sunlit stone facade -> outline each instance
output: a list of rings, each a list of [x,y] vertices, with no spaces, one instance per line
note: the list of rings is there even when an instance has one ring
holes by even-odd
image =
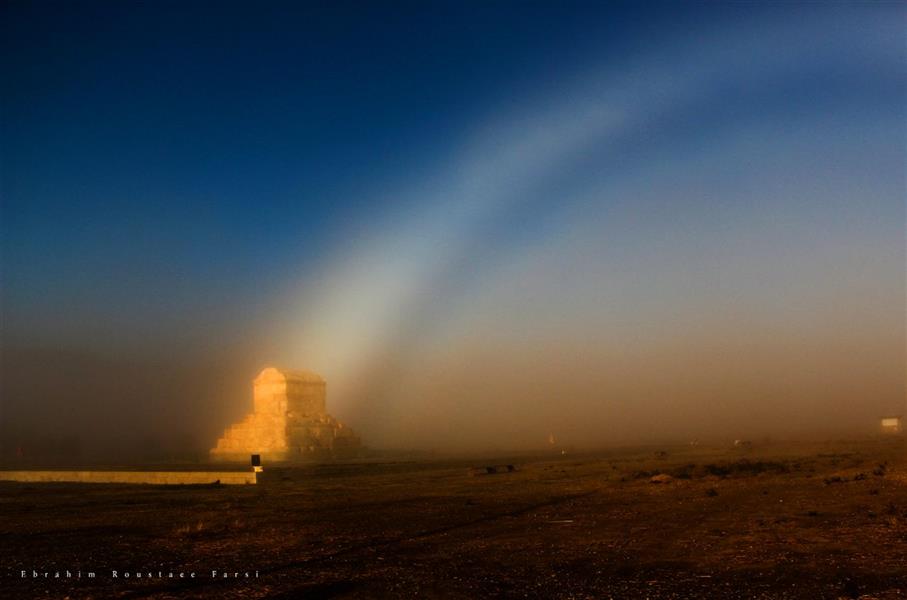
[[[880,419],[880,426],[882,433],[891,434],[901,434],[903,430],[902,416],[887,416]]]
[[[360,447],[360,438],[326,412],[326,383],[318,374],[302,371],[289,371],[266,367],[254,381],[254,411],[241,421],[229,427],[209,454],[213,460],[248,460],[250,454],[260,454],[263,460],[279,461],[351,455]]]

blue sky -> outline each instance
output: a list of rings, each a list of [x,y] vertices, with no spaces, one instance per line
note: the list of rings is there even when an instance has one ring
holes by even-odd
[[[7,2],[4,7],[0,233],[4,351],[9,357],[25,346],[133,357],[234,357],[250,371],[271,362],[325,372],[339,411],[375,438],[458,444],[404,416],[434,411],[469,424],[444,389],[481,367],[502,384],[473,392],[475,399],[526,396],[521,374],[549,363],[544,347],[576,359],[552,369],[551,387],[562,377],[578,382],[563,429],[588,442],[590,416],[629,426],[664,408],[635,369],[652,364],[662,373],[709,348],[737,348],[753,368],[716,362],[728,389],[747,389],[726,419],[798,423],[824,402],[837,407],[836,424],[855,417],[845,398],[827,399],[820,375],[779,389],[764,382],[768,355],[803,361],[806,372],[837,363],[817,349],[860,341],[866,361],[882,365],[871,415],[903,403],[904,269],[905,12],[900,4],[476,3],[106,3]],[[705,406],[717,383],[687,374],[671,379],[683,407]],[[528,445],[553,416],[539,398],[511,434]],[[756,415],[740,407],[758,395],[768,408]],[[791,334],[807,347],[782,343],[763,331]],[[627,363],[604,384],[597,378],[604,366]],[[854,365],[848,380],[866,385],[866,365]],[[810,400],[782,410],[794,393]],[[760,340],[740,351],[740,339]],[[528,343],[539,355],[521,355]]]

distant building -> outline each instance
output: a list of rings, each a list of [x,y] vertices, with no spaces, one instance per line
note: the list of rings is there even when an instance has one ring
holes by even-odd
[[[284,371],[266,367],[254,381],[254,410],[242,421],[229,427],[209,454],[215,460],[248,461],[253,454],[270,461],[289,461],[301,459],[326,458],[355,454],[360,445],[360,439],[349,429],[326,412],[326,384],[318,374],[302,371]]]
[[[882,433],[891,434],[898,434],[903,431],[902,426],[903,420],[902,416],[889,416],[881,417],[880,422],[880,426]]]

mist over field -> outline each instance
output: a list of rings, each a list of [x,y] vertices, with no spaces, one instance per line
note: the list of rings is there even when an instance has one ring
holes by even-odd
[[[0,449],[6,458],[23,451],[48,456],[203,457],[225,428],[251,410],[253,377],[265,366],[313,370],[326,378],[328,411],[353,427],[371,448],[453,451],[535,449],[549,442],[578,447],[701,439],[862,435],[876,430],[879,415],[904,413],[907,363],[905,221],[907,93],[903,5],[674,6],[514,5],[420,7],[310,8],[278,2],[258,10],[244,5],[131,7],[102,2],[47,11],[26,3],[5,4],[0,169]],[[98,14],[108,26],[92,32]]]

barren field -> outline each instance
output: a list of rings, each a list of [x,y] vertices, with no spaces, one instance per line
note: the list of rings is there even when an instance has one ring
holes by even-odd
[[[286,468],[268,467],[257,486],[170,487],[75,484],[0,484],[0,592],[4,597],[245,598],[407,597],[450,598],[518,597],[550,598],[907,598],[907,453],[902,440],[867,440],[854,442],[755,444],[752,448],[654,447],[566,455],[343,463]],[[516,471],[484,474],[476,466],[514,464]]]

